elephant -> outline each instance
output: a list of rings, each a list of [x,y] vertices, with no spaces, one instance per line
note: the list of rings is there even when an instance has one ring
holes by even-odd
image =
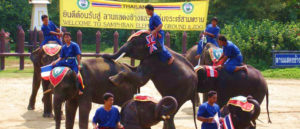
[[[105,58],[112,59],[120,58],[121,55],[136,59],[141,60],[139,65],[136,71],[134,72],[123,71],[114,76],[110,77],[110,79],[115,85],[120,86],[125,82],[131,81],[139,86],[143,86],[151,79],[159,93],[163,96],[172,96],[177,100],[178,104],[178,110],[186,101],[191,100],[193,105],[194,121],[196,126],[195,111],[195,101],[199,97],[197,93],[197,76],[195,72],[191,63],[184,57],[180,54],[176,53],[166,46],[166,47],[175,59],[174,58],[174,62],[170,65],[166,62],[161,61],[157,52],[150,54],[147,46],[147,42],[146,38],[149,34],[149,32],[143,32],[139,31],[131,36],[128,40],[116,53],[112,54],[105,54],[101,55]],[[174,115],[171,115],[171,118],[167,120],[171,123],[172,129],[176,128],[175,127],[174,122]],[[165,129],[167,125],[164,125],[164,129]],[[155,43],[159,46],[160,43]]]
[[[204,47],[204,48],[200,57],[201,58],[200,61],[200,65],[213,65],[213,63],[210,57],[209,50],[211,48],[219,49],[215,45],[211,43],[207,43]],[[197,51],[198,45],[195,45],[187,51],[185,55],[185,56],[190,62],[193,66],[197,66],[199,61],[200,60],[195,58],[197,54]]]
[[[151,125],[152,126],[156,124],[160,121],[166,119],[171,115],[172,115],[176,112],[178,104],[177,103],[176,99],[170,96],[165,96],[157,103],[156,103],[152,101],[141,101],[131,100],[127,102],[122,106],[121,115],[121,122],[123,125],[125,129],[151,129]],[[170,123],[166,123],[167,126]]]
[[[35,108],[35,106],[36,96],[40,86],[41,81],[42,83],[44,93],[49,87],[50,82],[47,80],[42,80],[41,77],[41,67],[49,64],[57,59],[58,59],[60,51],[56,54],[52,56],[49,55],[45,53],[43,49],[37,48],[39,49],[37,49],[31,53],[30,58],[33,63],[34,69],[33,77],[32,90],[29,102],[27,109],[30,110],[34,110]],[[43,117],[53,117],[52,110],[52,95],[50,94],[44,94],[42,100],[44,104],[44,110]]]
[[[239,107],[232,105],[228,105],[228,104],[223,107],[222,108],[220,112],[221,112],[221,116],[223,117],[229,114],[230,112],[231,116],[232,122],[235,128],[236,129],[254,129],[256,128],[256,124],[255,120],[257,120],[260,114],[261,110],[260,105],[258,101],[254,99],[253,98],[252,96],[248,96],[247,99],[248,102],[253,104],[254,106],[253,110],[249,112],[244,111]]]
[[[216,77],[207,77],[207,70],[206,70],[204,65],[201,65],[202,69],[201,67],[197,72],[198,76],[198,91],[202,93],[205,93],[212,90],[217,91],[218,95],[218,100],[217,102],[220,106],[221,107],[225,105],[228,100],[232,97],[240,95],[245,96],[251,95],[254,99],[258,101],[260,105],[266,95],[266,107],[268,115],[268,119],[269,123],[271,123],[268,106],[269,102],[269,96],[268,87],[266,82],[260,71],[249,65],[247,65],[248,68],[247,72],[243,71],[239,71],[234,73],[229,73],[225,70],[224,69],[218,70],[218,76]]]
[[[114,102],[117,105],[121,106],[128,100],[132,99],[133,95],[137,93],[137,86],[128,86],[132,83],[123,84],[123,87],[118,87],[114,85],[110,82],[109,77],[118,73],[121,71],[131,71],[136,69],[129,67],[127,65],[123,64],[110,60],[99,57],[100,58],[94,59],[88,59],[82,61],[82,67],[80,70],[83,80],[85,87],[82,95],[78,95],[79,86],[78,85],[77,77],[74,71],[70,70],[68,71],[60,83],[56,86],[51,85],[54,97],[53,96],[54,113],[56,125],[56,129],[59,129],[61,124],[61,111],[62,103],[66,102],[65,106],[66,118],[66,129],[72,129],[74,125],[74,121],[77,108],[79,107],[79,125],[80,129],[87,129],[88,127],[89,114],[91,109],[91,103],[94,102],[100,104],[104,103],[102,97],[104,93],[109,92],[115,95]]]

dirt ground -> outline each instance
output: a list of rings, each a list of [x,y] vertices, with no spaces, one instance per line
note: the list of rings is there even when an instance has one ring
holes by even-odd
[[[37,97],[36,105],[36,109],[33,111],[28,111],[27,107],[31,91],[31,87],[32,79],[30,78],[0,78],[0,100],[1,104],[0,109],[0,129],[55,129],[55,123],[53,118],[43,118],[42,116],[43,106],[41,101],[42,95],[42,90],[40,90]],[[267,117],[265,105],[265,101],[263,102],[262,107],[262,112],[259,118],[262,121],[257,121],[258,129],[295,129],[300,128],[300,92],[300,80],[267,79],[269,87],[270,97],[270,108],[272,124],[267,124]],[[192,109],[191,102],[187,102],[182,106],[180,110],[176,115],[175,120],[175,124],[178,129],[195,129],[192,114]],[[160,100],[160,96],[150,81],[147,85],[142,88],[142,92],[153,96]],[[92,109],[90,113],[90,120],[91,120],[96,110],[100,105],[94,103]],[[153,129],[162,129],[162,121],[159,124],[153,127]],[[78,116],[77,114],[74,128],[78,129]],[[198,128],[202,127],[201,126],[201,122],[197,122]],[[62,128],[64,128],[64,121],[62,121]],[[92,128],[91,121],[88,128]]]

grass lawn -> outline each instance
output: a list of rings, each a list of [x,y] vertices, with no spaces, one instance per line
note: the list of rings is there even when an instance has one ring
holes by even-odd
[[[287,79],[300,79],[300,68],[287,68],[281,69],[277,68],[279,69],[268,69],[261,71],[264,77],[267,78],[280,78],[284,79],[282,78]]]

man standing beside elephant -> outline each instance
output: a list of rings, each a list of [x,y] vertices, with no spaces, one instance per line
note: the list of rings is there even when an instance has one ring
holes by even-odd
[[[160,17],[155,13],[154,12],[154,7],[151,5],[149,4],[145,6],[146,12],[149,16],[151,16],[149,20],[149,30],[151,33],[155,38],[156,41],[156,38],[159,42],[162,48],[162,51],[158,53],[161,61],[165,62],[167,60],[169,65],[173,63],[174,59],[174,58],[170,52],[165,48],[164,43],[164,31],[162,29],[163,24],[162,23]]]
[[[217,66],[218,69],[222,68],[223,65],[225,69],[225,70],[230,73],[236,72],[242,70],[243,70],[247,71],[247,67],[246,65],[242,66],[243,58],[239,48],[234,44],[230,41],[227,41],[226,37],[222,35],[219,35],[218,40],[219,43],[222,47],[223,45],[223,53],[219,59],[216,63],[217,64],[221,63],[221,65]]]
[[[78,75],[80,68],[80,60],[81,51],[78,44],[74,42],[71,41],[71,33],[67,32],[65,32],[63,36],[63,38],[66,44],[62,47],[61,51],[60,56],[57,60],[52,63],[52,66],[56,67],[61,66],[65,66],[70,68]],[[79,95],[83,94],[83,86],[79,84]]]
[[[211,23],[212,24],[208,24],[203,34],[204,35],[205,35],[206,40],[208,43],[212,43],[213,44],[217,47],[219,47],[218,42],[217,43],[216,39],[218,36],[220,32],[220,29],[218,25],[217,27],[218,20],[216,17],[212,18]],[[206,43],[204,43],[202,39],[201,39],[198,44],[197,53],[196,58],[198,59],[202,53],[203,48],[205,47]]]
[[[201,128],[202,129],[218,129],[218,126],[214,120],[214,116],[217,114],[220,118],[220,109],[218,105],[216,104],[217,100],[217,92],[213,91],[210,91],[208,94],[208,101],[204,103],[199,107],[197,116],[199,120],[203,122]]]
[[[94,117],[93,118],[93,125],[94,129],[123,129],[123,125],[120,122],[120,114],[118,110],[114,105],[113,107],[114,98],[113,94],[109,93],[105,93],[103,96],[104,102],[104,106],[97,109]]]

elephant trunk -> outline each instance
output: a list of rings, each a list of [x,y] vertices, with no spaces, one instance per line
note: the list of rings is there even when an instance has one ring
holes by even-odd
[[[254,104],[254,111],[253,115],[252,120],[254,120],[258,119],[258,115],[259,116],[261,111],[260,104],[257,102],[259,101],[257,101],[251,97],[248,96],[247,99],[247,101],[253,104]]]
[[[120,51],[119,49],[116,53],[112,54],[103,54],[102,57],[108,59],[113,59],[117,61],[118,60],[124,56],[126,55],[127,51],[127,45],[123,45],[120,49]]]
[[[167,97],[163,97],[156,106],[155,109],[155,117],[158,118],[162,117],[163,119],[167,119],[171,116],[168,116],[173,114],[177,111],[178,105],[178,104],[175,98],[170,96],[165,96]]]

